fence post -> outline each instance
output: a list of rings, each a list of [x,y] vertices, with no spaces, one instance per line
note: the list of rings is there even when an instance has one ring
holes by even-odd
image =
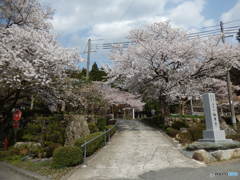
[[[87,146],[86,141],[85,139],[84,146],[84,163],[85,165],[87,154]]]
[[[111,138],[110,133],[111,135],[111,130],[109,130],[108,133],[108,141],[110,141],[110,136]]]
[[[107,132],[108,131],[104,130],[104,136],[105,146],[107,143]]]

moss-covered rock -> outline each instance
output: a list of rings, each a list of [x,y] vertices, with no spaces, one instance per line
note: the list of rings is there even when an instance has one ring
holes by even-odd
[[[90,134],[90,131],[88,127],[87,118],[86,116],[74,114],[67,114],[69,115],[64,115],[64,119],[69,122],[69,123],[66,129],[65,134],[66,138],[65,145],[73,145],[76,140],[77,139],[85,136]]]

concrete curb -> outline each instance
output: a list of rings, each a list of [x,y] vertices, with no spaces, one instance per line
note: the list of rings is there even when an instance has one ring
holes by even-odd
[[[23,169],[17,167],[9,164],[5,162],[0,162],[0,166],[1,165],[17,173],[30,178],[32,179],[39,180],[51,180],[48,177],[44,176],[42,176],[33,172]]]

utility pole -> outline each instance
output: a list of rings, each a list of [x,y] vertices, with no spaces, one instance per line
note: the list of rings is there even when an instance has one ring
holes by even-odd
[[[231,113],[231,121],[235,129],[236,129],[236,119],[234,106],[233,102],[232,93],[232,85],[230,77],[230,70],[228,70],[227,73],[226,77],[227,81],[228,95],[229,102],[229,106]],[[220,27],[222,35],[222,42],[225,43],[225,39],[224,32],[223,23],[224,22],[220,21]]]
[[[91,40],[89,37],[88,41],[88,45],[87,58],[87,69],[86,78],[88,81],[89,77],[89,73],[90,65],[90,61],[91,47]]]

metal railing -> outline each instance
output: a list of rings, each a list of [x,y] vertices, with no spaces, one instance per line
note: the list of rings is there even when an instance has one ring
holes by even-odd
[[[113,128],[117,128],[117,123],[110,129],[106,130],[100,135],[93,138],[81,145],[81,147],[83,150],[83,163],[87,162],[86,161],[87,155],[87,146],[95,141],[100,138],[104,136],[104,145],[108,144],[106,143],[110,141],[111,137],[111,132],[115,129]]]

